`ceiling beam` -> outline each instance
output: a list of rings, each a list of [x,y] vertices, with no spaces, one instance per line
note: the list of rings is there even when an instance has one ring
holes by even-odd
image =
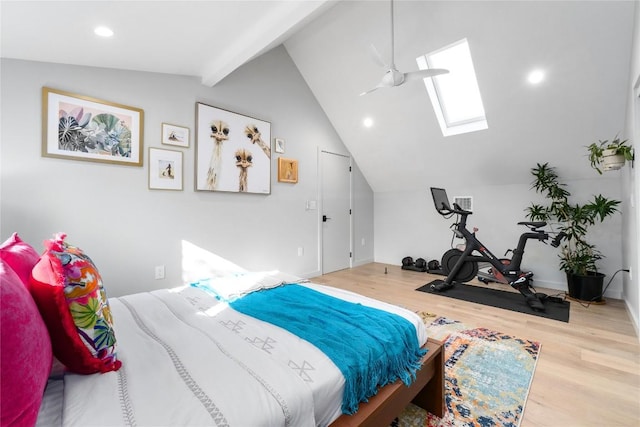
[[[282,1],[267,15],[251,22],[251,31],[246,32],[244,36],[229,44],[228,48],[220,52],[212,53],[212,57],[205,65],[202,74],[202,84],[212,87],[245,63],[285,41],[288,36],[335,4],[336,0],[319,0],[315,1]]]

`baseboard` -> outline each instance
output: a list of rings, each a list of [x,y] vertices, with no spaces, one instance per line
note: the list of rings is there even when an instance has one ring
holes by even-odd
[[[353,267],[356,267],[361,266],[367,264],[373,263],[375,262],[373,258],[367,258],[369,259],[355,260],[353,262]]]
[[[297,275],[301,277],[307,279],[319,276],[322,274],[320,270],[315,270],[315,271],[304,273],[299,274]],[[362,260],[354,260],[353,263],[353,267],[361,266],[362,265],[369,264],[374,262],[373,259],[364,259]]]
[[[321,274],[320,270],[314,270],[316,271],[306,273],[298,274],[297,274],[298,276],[303,278],[308,279],[315,277],[322,275]]]
[[[640,329],[639,320],[631,309],[631,308],[627,299],[624,299],[626,309],[629,316],[631,320],[637,337],[640,342]]]
[[[617,290],[609,291],[609,290],[604,293],[604,297],[607,298],[607,297],[613,299],[623,299],[623,296],[622,291],[615,291]]]
[[[535,275],[532,285],[535,287],[550,289],[566,292],[567,290],[567,286],[566,282],[553,282],[541,280],[535,280]],[[622,291],[614,289],[614,290],[609,289],[605,292],[604,297],[614,299],[623,299]]]

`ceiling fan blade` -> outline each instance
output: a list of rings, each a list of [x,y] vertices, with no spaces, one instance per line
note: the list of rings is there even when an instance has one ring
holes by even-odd
[[[379,82],[376,86],[364,92],[360,93],[360,96],[362,96],[372,92],[378,89],[386,87],[389,87],[389,85],[385,83],[384,78],[383,80]]]
[[[382,86],[379,85],[359,94],[359,96],[363,96],[377,90],[378,89],[382,87]]]
[[[435,69],[429,69],[421,70],[410,72],[404,74],[405,82],[410,81],[427,78],[449,73],[449,70],[443,69],[439,69],[433,68]]]
[[[370,53],[373,61],[378,65],[383,68],[388,69],[390,65],[384,62],[380,53],[372,43],[370,46]]]

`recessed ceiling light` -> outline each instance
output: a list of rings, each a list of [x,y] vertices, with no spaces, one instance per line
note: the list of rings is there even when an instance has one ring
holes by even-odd
[[[113,36],[114,32],[109,28],[104,26],[99,26],[94,29],[94,33],[99,36],[104,37],[109,37]]]
[[[363,120],[363,125],[368,128],[373,126],[373,119],[369,117],[368,117]]]
[[[543,71],[538,69],[533,71],[529,73],[528,78],[529,83],[533,84],[537,84],[543,81],[545,76],[544,72]]]

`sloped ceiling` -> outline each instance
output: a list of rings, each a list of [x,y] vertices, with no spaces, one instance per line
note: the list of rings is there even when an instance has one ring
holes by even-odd
[[[425,190],[430,186],[463,186],[531,183],[530,168],[540,161],[560,166],[566,179],[594,176],[585,158],[585,146],[600,139],[610,138],[623,131],[629,76],[634,3],[629,2],[463,1],[396,1],[395,6],[396,64],[401,71],[417,70],[416,57],[465,38],[469,43],[489,126],[487,130],[456,136],[443,137],[423,83],[419,82],[374,92],[361,98],[357,95],[377,83],[384,72],[369,58],[368,45],[372,43],[382,52],[390,52],[389,2],[341,2],[285,42],[286,48],[375,191]],[[537,87],[527,84],[526,75],[534,68],[546,69],[547,79]],[[361,124],[365,116],[371,116],[376,124],[368,129]]]
[[[597,140],[611,138],[623,130],[629,74],[635,1],[395,1],[396,64],[401,71],[417,70],[416,57],[465,38],[469,42],[489,125],[488,130],[443,138],[422,82],[413,82],[360,97],[361,92],[377,84],[384,71],[371,60],[368,45],[373,44],[386,57],[390,52],[389,1],[68,1],[1,1],[1,57],[200,76],[204,85],[214,85],[239,66],[282,42],[375,192],[425,189],[431,185],[498,185],[530,182],[529,169],[538,161],[561,165],[568,180],[593,175],[586,162],[584,146]],[[546,69],[547,79],[537,87],[527,84],[525,75],[534,68]],[[97,39],[91,32],[98,24],[110,25],[117,34],[110,40]],[[363,118],[372,117],[375,126],[363,128]]]

